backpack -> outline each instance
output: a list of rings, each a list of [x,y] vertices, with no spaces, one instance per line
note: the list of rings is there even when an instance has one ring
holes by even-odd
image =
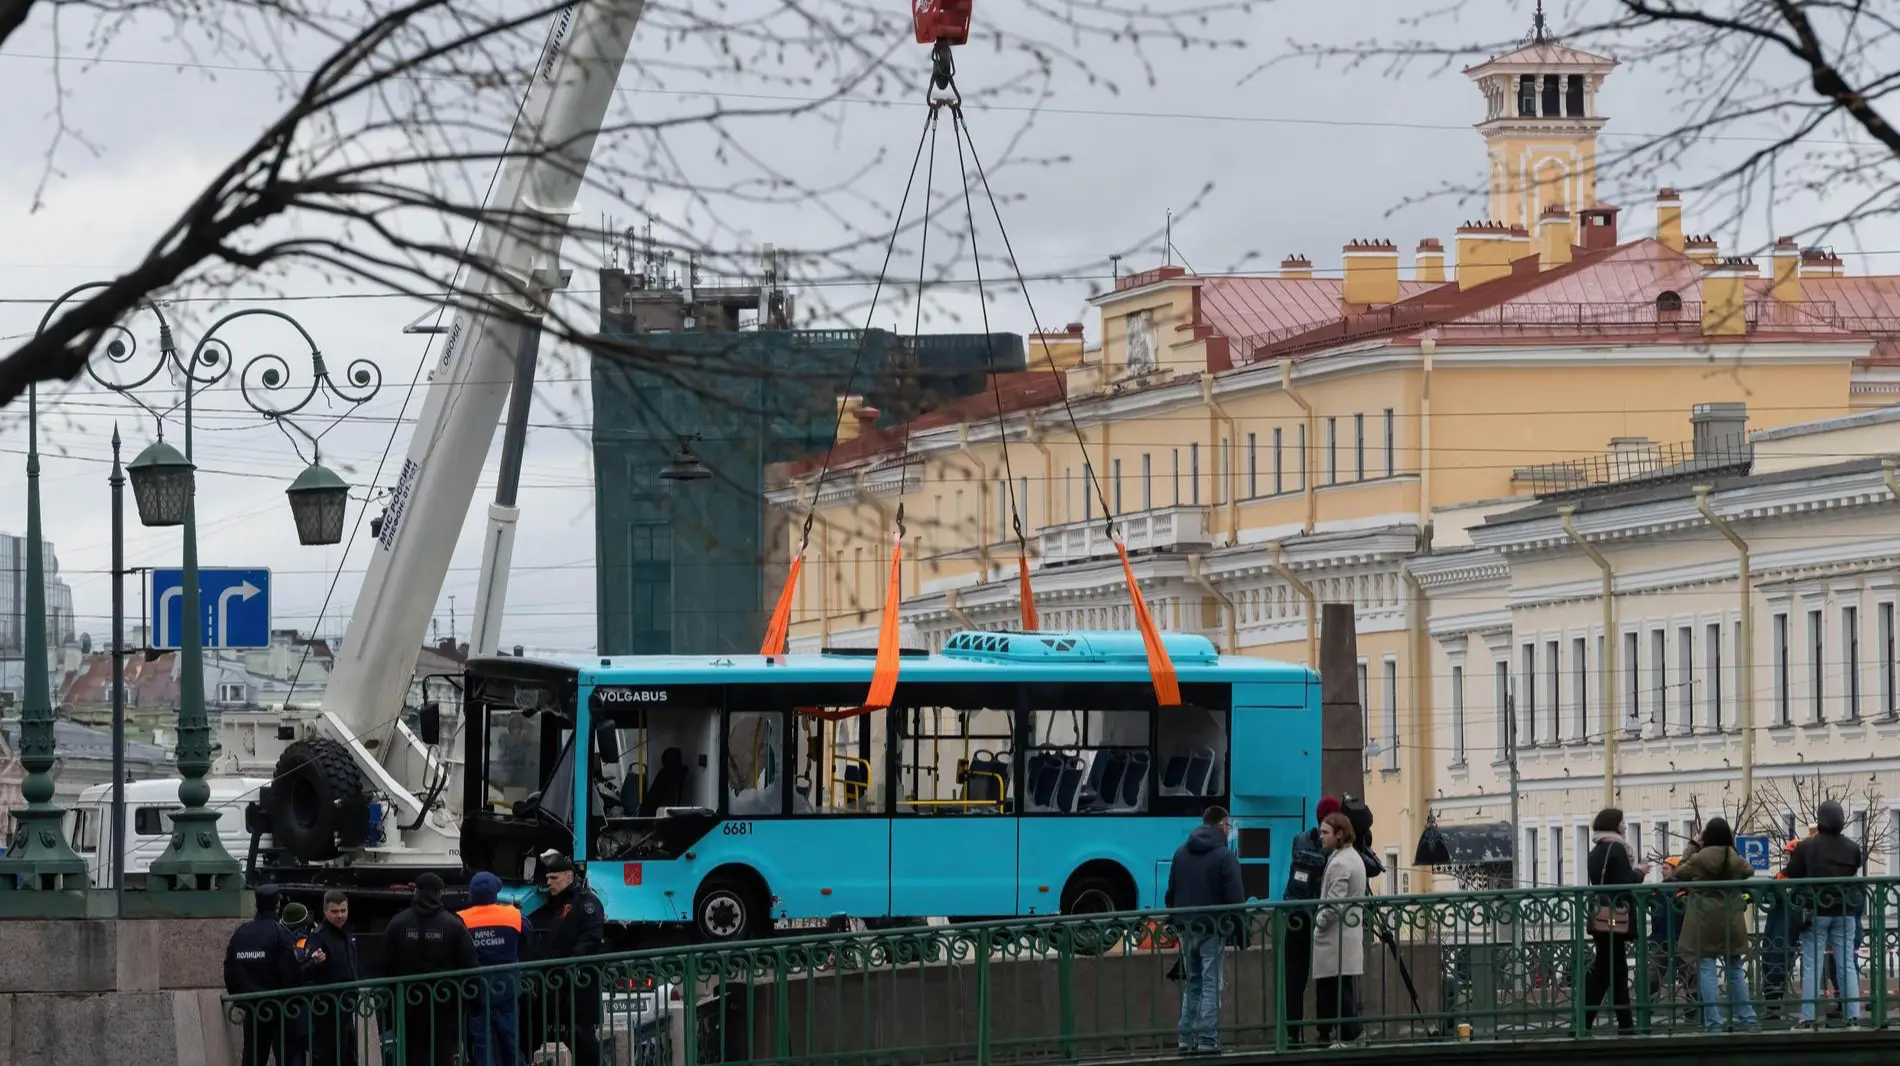
[[[1318,843],[1316,830],[1297,833],[1293,839],[1289,877],[1283,895],[1285,900],[1305,900],[1318,898],[1321,892],[1324,874],[1330,856]]]
[[[1347,818],[1354,830],[1356,847],[1370,854],[1373,849],[1372,827],[1374,823],[1373,814],[1362,799],[1348,796],[1343,799],[1341,811]]]

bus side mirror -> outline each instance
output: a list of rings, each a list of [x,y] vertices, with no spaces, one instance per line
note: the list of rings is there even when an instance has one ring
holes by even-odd
[[[419,733],[422,740],[426,745],[433,746],[439,745],[441,741],[441,709],[438,701],[428,701],[423,704],[419,713]]]
[[[609,725],[596,730],[596,749],[602,764],[612,764],[620,762],[621,754],[617,727]]]

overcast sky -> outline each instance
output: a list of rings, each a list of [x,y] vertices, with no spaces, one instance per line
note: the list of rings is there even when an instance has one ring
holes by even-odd
[[[1065,71],[1017,152],[1063,159],[1059,164],[1000,168],[996,185],[1019,259],[1030,274],[1080,275],[1111,252],[1131,249],[1213,182],[1204,204],[1176,220],[1173,244],[1190,265],[1204,271],[1270,266],[1298,251],[1326,270],[1350,238],[1391,238],[1407,251],[1422,236],[1445,238],[1482,208],[1442,200],[1399,206],[1443,184],[1475,184],[1483,161],[1480,94],[1457,70],[1418,66],[1398,76],[1294,63],[1242,80],[1291,38],[1356,40],[1414,8],[1408,1],[1278,0],[1203,29],[1253,42],[1247,49],[1211,52],[1154,48],[1155,86],[1125,45],[1061,40],[1098,58],[1097,73],[1122,83],[1117,95]],[[0,144],[0,338],[31,334],[46,300],[72,285],[126,269],[214,172],[275,115],[274,76],[255,69],[209,69],[155,27],[134,27],[95,53],[102,62],[62,67],[65,116],[99,152],[66,141],[42,210],[29,210],[54,129],[51,25],[43,13],[0,51]],[[247,409],[234,389],[216,389],[202,400],[198,437],[202,565],[268,567],[274,572],[276,625],[341,634],[370,545],[298,548],[282,491],[300,467],[286,438]],[[594,508],[586,385],[570,352],[544,359],[521,493],[523,513],[503,643],[582,651],[594,647]],[[85,380],[43,392],[45,526],[76,599],[81,631],[109,632],[107,439],[117,419],[130,457],[150,439],[150,420]],[[408,444],[410,424],[396,420],[428,339],[400,332],[429,305],[305,272],[276,282],[330,359],[374,358],[388,381],[377,400],[327,438],[325,457],[361,489],[394,444],[379,484],[388,485]],[[813,117],[747,125],[745,148],[819,186],[874,165],[853,188],[894,208],[923,110],[845,103]],[[1660,72],[1622,69],[1598,98],[1613,139],[1668,129],[1683,107]],[[471,509],[437,613],[440,634],[468,635],[484,502],[494,486],[491,468]],[[824,211],[763,205],[726,213],[727,229],[792,248],[836,242]],[[25,427],[12,409],[0,418],[0,531],[23,532]],[[1442,36],[1500,40],[1529,28],[1525,4],[1474,1]],[[1080,318],[1098,331],[1085,306],[1091,277],[1034,283],[1035,310],[1046,326]],[[1024,57],[968,49],[960,80],[974,101],[986,85],[1022,73]],[[991,161],[1031,115],[1018,108],[970,111],[972,134]],[[178,535],[132,523],[126,541],[130,565],[177,565]],[[1626,236],[1649,233],[1654,177],[1633,192],[1606,174],[1603,195],[1626,205]],[[572,312],[591,317],[598,248],[569,245]],[[1840,239],[1851,272],[1894,268],[1900,234],[1861,233],[1862,256]],[[1820,218],[1812,201],[1750,216],[1744,243]],[[934,292],[936,329],[975,329],[969,288]],[[1687,187],[1748,145],[1741,140],[1693,152],[1672,179]],[[1009,286],[998,283],[993,328],[1028,332],[1031,316]],[[849,305],[858,325],[867,288],[836,285],[800,296],[807,307]],[[684,139],[685,169],[719,172],[711,141]],[[637,90],[620,93],[617,110],[680,106],[677,98]],[[581,216],[630,215],[630,206],[591,192]],[[217,307],[177,306],[187,342]],[[633,71],[675,47],[636,36]],[[283,333],[257,332],[254,351],[296,352]],[[1124,271],[1159,263],[1159,241],[1127,257]],[[1008,17],[994,1],[978,5],[977,19]],[[1687,228],[1708,229],[1690,198]],[[136,617],[142,592],[128,582],[129,613]],[[874,230],[879,219],[867,206],[855,221]],[[913,56],[921,87],[928,54]],[[197,54],[215,67],[246,64]],[[892,269],[915,276],[915,259]]]

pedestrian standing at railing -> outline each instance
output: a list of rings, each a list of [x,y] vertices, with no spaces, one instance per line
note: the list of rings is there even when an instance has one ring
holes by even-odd
[[[536,915],[543,941],[540,958],[570,960],[569,966],[541,971],[543,1027],[558,1030],[557,1038],[569,1048],[573,1066],[599,1066],[601,1055],[599,1036],[602,996],[608,989],[600,971],[586,964],[586,960],[604,949],[604,913],[599,898],[579,879],[572,858],[557,854],[545,859],[547,904]]]
[[[1305,1042],[1304,1003],[1311,973],[1315,909],[1310,906],[1285,907],[1286,934],[1279,953],[1283,961],[1281,972],[1289,1044],[1297,1048]],[[1282,897],[1290,903],[1318,900],[1331,852],[1322,843],[1318,826],[1328,815],[1340,812],[1342,803],[1334,796],[1324,796],[1316,803],[1316,826],[1293,837],[1289,876]]]
[[[353,984],[362,977],[356,946],[348,929],[349,903],[347,893],[333,888],[323,896],[323,915],[308,937],[310,956],[315,965],[306,978],[308,984],[322,986]],[[325,995],[329,1001],[312,1004],[312,1066],[358,1066],[356,1042],[358,994],[333,988]]]
[[[1331,851],[1322,886],[1322,903],[1316,914],[1312,971],[1314,979],[1317,1026],[1322,1042],[1331,1039],[1333,1048],[1359,1043],[1364,1033],[1359,1021],[1358,980],[1364,973],[1365,912],[1363,906],[1352,906],[1336,901],[1362,899],[1368,895],[1366,864],[1355,848],[1355,829],[1344,813],[1329,814],[1320,825],[1321,843]]]
[[[1863,892],[1859,887],[1835,884],[1797,891],[1793,903],[1807,908],[1813,916],[1802,943],[1802,1001],[1797,1029],[1810,1030],[1814,1027],[1820,979],[1826,953],[1831,949],[1838,964],[1839,993],[1848,1024],[1858,1025],[1860,1016],[1858,961],[1858,917],[1861,909]],[[1838,802],[1831,800],[1821,803],[1816,814],[1819,832],[1798,843],[1785,869],[1789,880],[1855,878],[1861,873],[1865,857],[1862,845],[1844,836],[1845,812]]]
[[[1606,996],[1614,1008],[1619,1032],[1627,1036],[1636,1032],[1631,1005],[1629,958],[1637,909],[1633,894],[1625,891],[1593,894],[1589,901],[1589,930],[1593,945],[1593,962],[1586,978],[1584,1028],[1589,1031]],[[1640,884],[1650,868],[1635,861],[1635,852],[1627,840],[1623,811],[1610,806],[1599,811],[1593,822],[1593,845],[1586,859],[1586,877],[1592,886],[1613,887]]]
[[[1178,1050],[1184,1054],[1217,1054],[1221,1051],[1219,1029],[1225,947],[1229,931],[1222,926],[1245,920],[1238,912],[1219,915],[1205,914],[1185,916],[1177,922],[1184,975],[1182,1003],[1178,1026]],[[1246,901],[1240,866],[1228,843],[1231,825],[1227,809],[1214,805],[1205,810],[1202,822],[1173,855],[1163,905],[1171,910],[1216,907],[1236,907]]]
[[[1680,942],[1682,954],[1696,962],[1704,1030],[1721,1033],[1729,1020],[1746,1031],[1759,1031],[1759,1024],[1747,984],[1744,960],[1749,934],[1746,892],[1739,887],[1694,889],[1688,893]],[[1678,882],[1744,881],[1753,877],[1752,867],[1735,851],[1733,831],[1724,818],[1714,817],[1704,827],[1698,840],[1688,844],[1673,879]],[[1724,977],[1726,981],[1726,1011],[1724,1007]]]
[[[256,917],[236,929],[227,946],[224,970],[226,992],[233,995],[287,991],[297,984],[299,975],[293,939],[280,922],[281,896],[276,886],[267,885],[256,888]],[[240,1066],[264,1066],[274,1057],[279,1066],[289,1066],[284,1047],[286,1001],[282,996],[268,1000],[241,1004],[238,1009],[242,1040]]]
[[[470,1066],[518,1066],[521,1056],[517,1044],[516,1012],[519,989],[518,974],[512,969],[484,975],[470,1012],[468,1030]],[[483,870],[472,878],[468,889],[472,906],[458,912],[473,938],[478,963],[483,967],[513,966],[518,963],[523,922],[520,910],[512,904],[498,903],[501,880],[494,874]]]
[[[472,937],[459,917],[443,908],[444,883],[438,875],[426,872],[418,877],[411,906],[392,918],[384,933],[384,956],[387,977],[405,979],[395,988],[395,1007],[402,1024],[403,1066],[452,1066],[459,1056],[467,991],[458,981],[441,990],[427,976],[477,967]]]

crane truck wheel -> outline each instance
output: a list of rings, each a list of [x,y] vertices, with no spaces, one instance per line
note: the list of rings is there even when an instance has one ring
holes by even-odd
[[[270,799],[270,823],[273,842],[303,862],[324,862],[339,856],[338,835],[347,801],[364,793],[364,778],[346,747],[333,739],[319,737],[297,741],[286,748],[276,765]]]

